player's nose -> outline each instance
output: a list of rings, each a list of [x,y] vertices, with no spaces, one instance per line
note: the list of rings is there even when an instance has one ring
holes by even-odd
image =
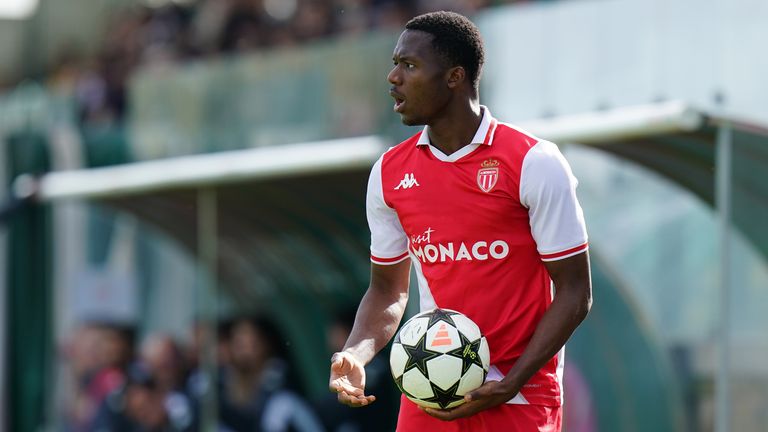
[[[397,66],[393,67],[387,76],[387,81],[392,84],[395,85],[399,85],[401,82],[400,75],[399,75]]]

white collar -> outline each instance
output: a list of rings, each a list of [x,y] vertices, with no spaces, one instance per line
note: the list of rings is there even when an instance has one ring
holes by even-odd
[[[483,115],[481,122],[470,144],[483,145],[481,144],[491,145],[493,140],[492,134],[495,129],[496,121],[492,116],[489,109],[486,106],[480,105]],[[417,145],[431,145],[428,132],[428,126],[424,126],[423,130],[417,142]]]

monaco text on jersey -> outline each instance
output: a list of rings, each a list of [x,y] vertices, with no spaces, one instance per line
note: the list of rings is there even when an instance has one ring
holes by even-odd
[[[430,263],[452,261],[460,261],[464,260],[471,261],[475,260],[484,261],[490,259],[505,259],[509,254],[509,246],[507,242],[503,240],[496,240],[491,242],[483,241],[479,241],[472,243],[461,242],[459,243],[452,242],[432,244],[411,244],[411,251],[419,260],[425,263]]]

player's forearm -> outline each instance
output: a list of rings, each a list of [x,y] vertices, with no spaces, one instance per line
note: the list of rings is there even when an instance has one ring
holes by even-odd
[[[359,306],[353,329],[345,345],[344,350],[350,352],[359,360],[366,364],[383,348],[394,335],[403,316],[408,297],[407,286],[404,292],[394,292],[372,288],[368,289]]]
[[[591,306],[591,296],[583,293],[588,292],[588,288],[560,290],[539,323],[526,349],[507,374],[503,381],[508,387],[512,396],[521,390],[523,385],[559,351],[574,331],[587,315]]]

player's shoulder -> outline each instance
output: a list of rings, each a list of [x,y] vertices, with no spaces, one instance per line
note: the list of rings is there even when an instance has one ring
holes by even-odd
[[[419,132],[396,145],[389,148],[381,157],[381,161],[388,164],[393,163],[402,162],[410,158],[417,149],[417,144],[422,132],[421,130]]]
[[[543,140],[532,133],[514,124],[500,121],[498,121],[494,134],[493,143],[495,144],[517,146],[523,146],[529,148],[533,147],[539,142]]]
[[[511,151],[518,154],[526,159],[534,159],[558,156],[560,153],[559,147],[554,143],[548,140],[539,137],[523,128],[510,123],[503,122],[499,122],[495,134],[493,144],[503,148],[507,151]]]
[[[520,171],[525,162],[533,156],[539,148],[548,145],[546,141],[527,131],[513,124],[499,121],[493,133],[492,143],[493,152],[503,160],[507,161],[514,168],[518,171]]]

